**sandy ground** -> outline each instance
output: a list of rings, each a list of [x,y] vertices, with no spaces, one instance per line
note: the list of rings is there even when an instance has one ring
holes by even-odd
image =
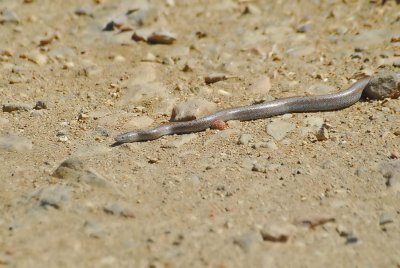
[[[342,111],[287,115],[247,122],[230,122],[225,130],[209,130],[192,135],[168,136],[153,141],[110,147],[116,135],[137,128],[147,128],[169,121],[174,105],[197,97],[215,103],[219,109],[290,96],[330,93],[345,88],[357,78],[381,72],[400,71],[400,6],[390,0],[383,6],[377,1],[261,1],[205,0],[103,1],[5,0],[0,2],[0,98],[3,109],[0,115],[0,266],[9,267],[400,267],[400,99],[360,102]],[[164,30],[163,40],[172,44],[150,44],[146,42],[147,34]],[[206,85],[204,78],[215,73],[224,74],[227,79]],[[133,32],[145,41],[132,41]]]

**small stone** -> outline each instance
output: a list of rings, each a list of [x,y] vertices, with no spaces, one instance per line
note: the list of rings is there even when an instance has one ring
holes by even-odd
[[[253,82],[251,84],[248,88],[248,91],[252,93],[265,94],[269,92],[271,88],[271,82],[269,76],[265,75],[257,79]]]
[[[118,203],[112,203],[112,204],[106,207],[104,207],[104,213],[105,211],[108,215],[109,214],[126,217],[127,218],[133,218],[135,217],[132,211],[131,211],[125,207]]]
[[[394,222],[392,216],[390,214],[386,213],[382,213],[380,216],[379,223],[380,225],[384,225],[389,223],[393,223]]]
[[[79,183],[87,183],[85,184],[101,187],[107,187],[111,186],[107,179],[98,174],[95,170],[87,168],[82,161],[75,157],[73,157],[68,159],[61,163],[59,167],[53,172],[52,176],[62,179],[72,181]]]
[[[19,24],[19,20],[16,14],[12,11],[6,8],[0,11],[0,24],[9,23]]]
[[[87,62],[85,65],[86,65],[83,70],[85,75],[85,76],[89,77],[94,76],[100,74],[102,70],[96,65],[92,63]]]
[[[355,233],[351,233],[347,235],[346,238],[346,244],[352,244],[357,243],[359,239],[358,238]]]
[[[295,129],[295,125],[291,123],[279,120],[277,120],[272,122],[267,125],[267,133],[272,136],[275,140],[279,141],[286,137],[288,133]]]
[[[241,134],[238,141],[238,144],[244,145],[248,145],[249,143],[253,138],[254,137],[250,134]]]
[[[26,58],[30,61],[40,66],[42,66],[46,64],[48,60],[48,57],[46,55],[42,54],[38,51],[35,51],[26,56]]]
[[[311,31],[313,29],[313,25],[309,23],[307,23],[302,25],[301,25],[295,30],[299,33],[305,33]]]
[[[171,117],[171,121],[187,121],[197,119],[210,114],[217,110],[217,106],[215,103],[202,99],[192,99],[182,103],[178,104],[173,108]]]
[[[77,8],[76,8],[74,12],[76,15],[81,16],[93,16],[93,11],[91,7],[87,6],[81,6]]]
[[[224,74],[213,74],[206,76],[204,79],[206,84],[210,84],[214,83],[228,79],[228,76]]]
[[[32,150],[33,146],[32,141],[26,138],[22,137],[9,135],[10,136],[0,136],[0,150],[8,151],[21,152]]]
[[[47,104],[43,101],[37,101],[37,102],[33,109],[38,110],[47,109]]]
[[[393,159],[399,159],[400,157],[400,152],[395,150],[396,151],[392,151],[390,155],[390,158]]]
[[[329,135],[328,130],[326,127],[321,127],[315,134],[315,136],[318,142],[319,141],[325,141],[329,139]]]
[[[32,106],[28,104],[24,103],[16,102],[15,103],[11,103],[3,104],[2,110],[3,112],[7,112],[22,111],[30,111],[32,108]]]
[[[68,188],[64,186],[57,186],[59,185],[55,186],[43,187],[36,190],[31,194],[31,198],[37,200],[39,206],[45,208],[52,207],[56,209],[60,209],[64,207],[69,202],[70,198],[70,193],[69,188]]]
[[[154,32],[147,38],[147,42],[151,44],[168,44],[166,45],[173,44],[176,40],[176,35],[173,33],[165,31],[161,32]]]
[[[292,231],[295,227],[294,226],[290,226],[286,224],[267,224],[269,225],[265,225],[261,231],[261,235],[264,241],[277,242],[287,242],[289,238],[291,235]]]
[[[391,73],[393,74],[380,74],[371,78],[371,79],[364,91],[364,94],[368,97],[372,99],[378,99],[391,98],[395,99],[400,97],[400,74]]]
[[[255,232],[251,232],[244,234],[235,238],[234,239],[233,243],[237,245],[245,252],[249,252],[256,242],[258,242],[262,241],[262,238],[260,234]]]
[[[86,233],[88,235],[91,237],[96,238],[100,238],[104,236],[105,234],[103,228],[97,223],[93,221],[85,221],[84,226],[83,226]]]

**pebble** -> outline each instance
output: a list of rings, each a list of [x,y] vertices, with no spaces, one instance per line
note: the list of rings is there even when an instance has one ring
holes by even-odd
[[[81,6],[77,8],[76,8],[74,12],[76,15],[81,16],[93,16],[93,11],[91,7],[89,6]]]
[[[213,74],[207,75],[204,79],[204,80],[207,85],[210,84],[225,80],[227,80],[229,78],[226,74],[222,74],[216,73],[217,74]]]
[[[345,237],[346,239],[346,244],[352,244],[358,242],[358,238],[354,232],[350,230],[349,230],[344,226],[340,224],[339,224],[336,229],[336,230],[341,237]]]
[[[173,108],[171,117],[171,121],[187,121],[197,119],[203,117],[212,113],[217,110],[217,106],[215,103],[202,99],[195,98],[197,99],[192,99],[187,101],[183,103],[178,104]]]
[[[379,225],[385,225],[389,223],[393,223],[394,221],[391,215],[387,213],[382,213],[380,216],[379,221]]]
[[[47,104],[43,101],[37,101],[37,102],[33,108],[33,109],[38,110],[47,109]]]
[[[234,238],[233,243],[239,246],[244,252],[248,253],[255,244],[255,243],[263,241],[261,235],[257,232],[250,232],[245,234],[244,234]]]
[[[329,133],[327,128],[323,126],[315,133],[315,136],[318,142],[319,141],[325,141],[329,139]]]
[[[248,145],[249,143],[253,138],[254,137],[250,134],[244,133],[246,134],[241,134],[238,141],[238,144],[243,145]]]
[[[16,14],[12,11],[6,8],[0,11],[0,24],[8,23],[12,23],[17,24],[19,23],[19,19]]]
[[[96,238],[100,238],[104,236],[105,234],[104,230],[97,222],[89,220],[88,220],[86,221],[85,221],[83,226],[84,228],[85,233],[91,237]]]
[[[31,198],[37,201],[39,206],[45,208],[52,207],[56,209],[61,209],[66,206],[66,205],[70,200],[70,191],[68,187],[64,186],[57,185],[55,186],[43,187],[35,190],[30,196],[31,196]]]
[[[120,216],[127,218],[133,218],[135,217],[132,211],[128,209],[124,206],[118,203],[113,203],[110,205],[103,208],[104,212],[107,212],[105,213],[110,214]]]
[[[89,185],[100,187],[109,187],[112,185],[105,178],[98,174],[95,170],[87,168],[81,160],[76,157],[71,157],[60,164],[60,166],[53,172],[52,176],[62,179],[72,181],[79,183],[85,183]]]
[[[300,134],[303,136],[307,135],[309,133],[314,133],[320,130],[322,127],[324,123],[324,119],[320,117],[310,116],[303,120],[303,122],[305,126],[300,129]]]
[[[28,104],[19,102],[15,102],[11,103],[3,104],[2,111],[4,112],[8,112],[8,113],[16,111],[30,111],[32,108],[32,106]]]
[[[85,76],[90,77],[95,76],[100,74],[102,70],[101,69],[100,67],[99,67],[95,64],[89,61],[85,61],[84,63],[84,67],[83,69]]]
[[[265,94],[269,92],[271,88],[271,82],[269,76],[265,75],[261,77],[260,77],[253,82],[251,84],[248,88],[248,91],[252,93]]]
[[[321,165],[322,169],[331,169],[336,167],[337,165],[335,161],[331,160],[327,160],[323,162],[322,163]]]
[[[377,99],[392,98],[394,99],[400,97],[400,75],[393,73],[391,74],[380,74],[373,77],[364,91],[365,95],[372,99]]]
[[[295,125],[291,123],[279,120],[275,120],[267,125],[266,129],[268,134],[274,138],[275,140],[279,141],[286,137],[288,133],[295,129]]]
[[[9,135],[7,136],[0,136],[0,150],[6,151],[21,152],[32,150],[33,146],[32,141],[24,137]]]
[[[393,161],[381,163],[379,166],[379,171],[382,175],[387,180],[386,183],[387,186],[392,189],[396,192],[400,192],[400,160],[391,160]]]
[[[265,225],[261,231],[261,235],[264,241],[277,242],[287,242],[292,233],[295,229],[295,226],[294,226],[287,224],[280,224],[270,223],[266,225]]]
[[[273,150],[279,149],[278,148],[278,147],[274,141],[264,141],[260,142],[257,142],[252,145],[253,150],[254,149],[263,148],[267,148]]]
[[[301,26],[297,27],[296,31],[299,33],[306,33],[312,30],[313,29],[313,25],[309,23],[305,23],[307,24],[299,25]]]
[[[176,34],[166,31],[162,31],[160,32],[154,32],[147,38],[147,42],[151,44],[164,44],[168,45],[173,44],[176,40]]]
[[[328,85],[324,84],[313,84],[315,85],[311,85],[307,90],[307,93],[313,95],[323,95],[335,92],[336,90],[337,89],[333,86]]]

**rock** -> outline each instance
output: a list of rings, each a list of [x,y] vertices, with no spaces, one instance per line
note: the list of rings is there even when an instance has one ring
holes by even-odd
[[[171,121],[187,121],[197,119],[210,114],[217,110],[217,106],[215,103],[202,99],[192,99],[182,103],[178,104],[173,108],[171,117]]]
[[[47,104],[43,101],[37,101],[36,105],[33,107],[33,109],[38,110],[47,109]]]
[[[100,67],[99,67],[95,64],[89,61],[85,61],[84,64],[83,73],[84,71],[85,76],[90,77],[95,76],[100,74],[102,70],[101,69]]]
[[[237,245],[245,252],[249,252],[256,242],[261,242],[262,240],[262,238],[260,234],[256,232],[251,232],[244,234],[235,238],[234,237],[233,243]]]
[[[88,220],[86,221],[85,221],[83,226],[84,228],[85,233],[91,237],[96,238],[100,238],[104,236],[105,234],[104,230],[97,222]]]
[[[93,11],[91,7],[89,6],[81,6],[77,8],[76,8],[74,12],[76,15],[81,16],[93,16]]]
[[[9,135],[10,136],[0,136],[0,150],[8,151],[21,152],[32,150],[33,146],[32,141],[26,138],[22,137]]]
[[[109,187],[112,185],[107,180],[92,169],[87,168],[82,161],[75,157],[73,157],[68,159],[61,163],[59,167],[53,172],[52,176],[62,179],[72,181],[78,183],[85,183],[89,185],[100,187]]]
[[[291,123],[279,120],[275,120],[267,125],[267,133],[272,136],[275,140],[279,141],[286,137],[286,135],[295,129],[295,125]]]
[[[315,136],[318,142],[319,141],[325,141],[329,139],[329,133],[327,128],[323,126],[315,133]]]
[[[217,73],[215,74],[211,74],[205,77],[204,79],[206,84],[210,84],[225,80],[226,80],[230,77],[224,74],[221,74]]]
[[[118,203],[112,203],[111,205],[104,207],[104,212],[107,212],[105,213],[110,214],[124,217],[129,218],[133,218],[135,217],[132,211],[131,211],[124,206]]]
[[[12,11],[6,8],[0,11],[0,24],[11,23],[18,24],[19,22],[19,20],[16,14]]]
[[[331,169],[336,167],[337,165],[335,161],[331,160],[325,160],[327,161],[323,161],[321,164],[322,169]]]
[[[395,99],[400,97],[400,74],[391,73],[393,74],[380,74],[376,76],[372,77],[369,83],[365,89],[363,94],[368,97],[372,99],[378,99],[391,98]]]
[[[275,224],[272,223],[265,225],[261,231],[261,235],[264,241],[277,242],[287,242],[292,233],[295,228],[294,226],[286,224]]]
[[[253,138],[254,137],[250,134],[241,134],[240,138],[239,136],[238,144],[246,145],[250,144],[249,143]]]
[[[336,90],[336,88],[332,86],[323,84],[313,84],[315,85],[311,85],[307,90],[307,94],[308,93],[312,95],[323,95],[335,92]]]
[[[166,31],[162,31],[160,32],[154,32],[147,38],[147,42],[151,44],[168,44],[166,45],[173,44],[176,40],[176,34]]]
[[[324,123],[324,119],[320,117],[310,116],[303,120],[303,122],[305,125],[305,127],[302,127],[300,130],[300,134],[303,135],[303,136],[308,134],[309,133],[315,133],[321,129]]]
[[[31,199],[33,199],[37,201],[38,202],[38,206],[45,208],[52,207],[56,209],[61,209],[66,206],[66,205],[70,200],[70,191],[68,187],[56,185],[58,186],[55,186],[43,187],[35,190],[31,195]]]
[[[299,33],[306,33],[312,30],[313,29],[313,25],[309,23],[307,23],[302,25],[301,25],[295,30]]]
[[[400,160],[391,160],[393,161],[381,163],[379,166],[379,171],[382,175],[383,177],[387,179],[386,184],[389,188],[393,189],[396,192],[400,192]]]
[[[28,104],[24,103],[16,102],[12,103],[3,104],[2,111],[5,112],[23,111],[28,111],[32,109],[32,106]]]
[[[389,223],[393,223],[394,221],[391,215],[387,213],[382,213],[380,216],[379,221],[379,225],[385,225]]]
[[[262,94],[266,94],[270,91],[271,87],[271,83],[270,79],[267,75],[263,75],[265,76],[260,77],[253,82],[251,84],[248,88],[248,91],[252,93]]]

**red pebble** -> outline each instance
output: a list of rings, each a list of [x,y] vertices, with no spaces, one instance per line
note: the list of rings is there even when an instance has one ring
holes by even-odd
[[[211,125],[211,129],[213,129],[224,130],[226,126],[225,122],[221,120],[218,120],[214,121]]]

